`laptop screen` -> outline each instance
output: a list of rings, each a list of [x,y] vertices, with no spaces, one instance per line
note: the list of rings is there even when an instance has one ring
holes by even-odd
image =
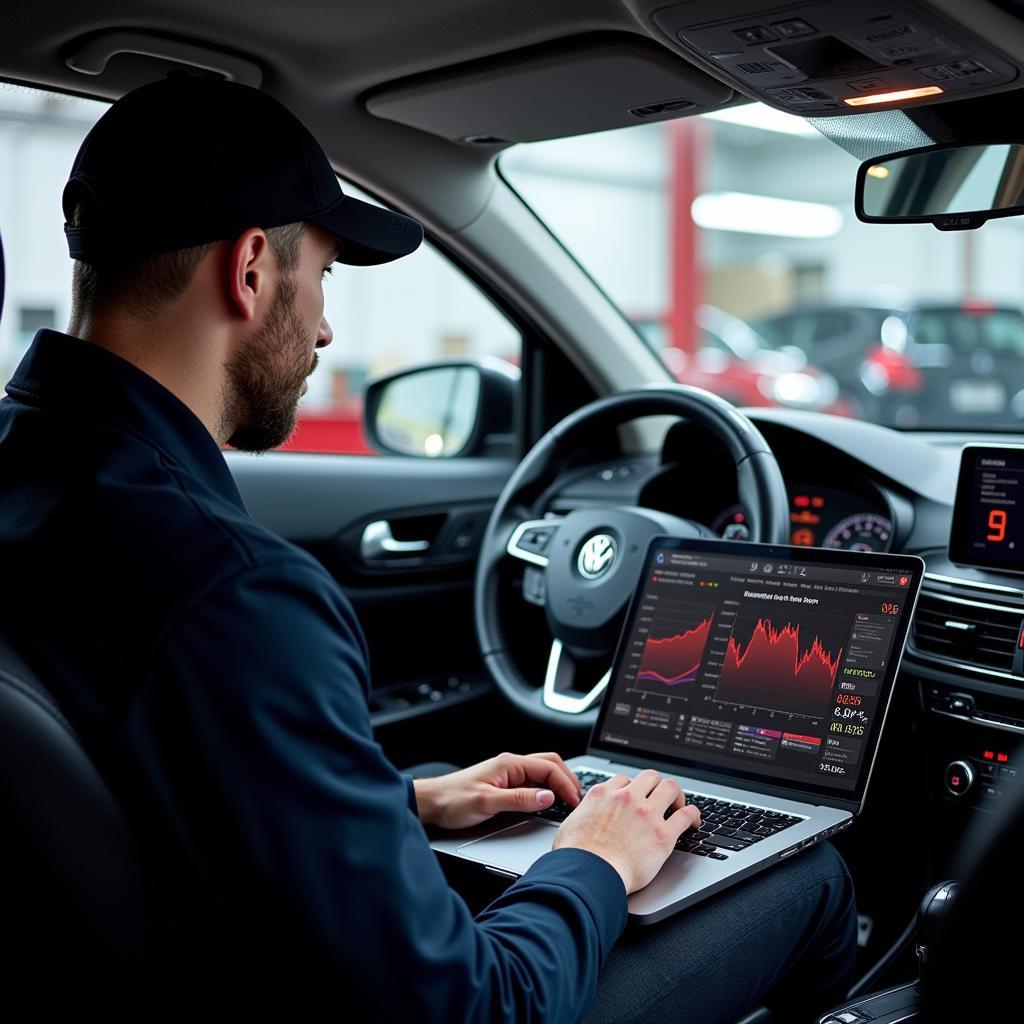
[[[918,557],[661,537],[653,541],[626,621],[592,746],[607,753],[632,754],[731,777],[859,802],[863,797],[925,564]]]

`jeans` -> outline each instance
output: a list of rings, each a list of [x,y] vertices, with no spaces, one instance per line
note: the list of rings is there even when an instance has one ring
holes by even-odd
[[[663,1024],[732,1024],[753,1006],[764,1004],[774,1011],[780,1024],[805,1024],[844,1000],[852,982],[856,956],[856,917],[852,882],[844,861],[828,843],[812,848],[650,928],[630,926],[610,954],[600,978],[596,998],[584,1019],[587,1024]]]

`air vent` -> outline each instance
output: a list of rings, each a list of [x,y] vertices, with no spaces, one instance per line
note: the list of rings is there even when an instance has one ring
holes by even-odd
[[[965,666],[1011,674],[1024,616],[1022,611],[983,602],[951,597],[922,589],[914,618],[912,635],[914,648],[921,654],[934,656]]]

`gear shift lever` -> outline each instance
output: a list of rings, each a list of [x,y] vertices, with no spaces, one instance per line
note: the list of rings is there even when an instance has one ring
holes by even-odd
[[[929,975],[934,969],[930,953],[938,939],[955,898],[960,882],[946,881],[932,887],[921,902],[916,919],[916,950],[919,961],[919,982],[907,983],[882,991],[865,992],[874,981],[883,976],[906,948],[912,933],[910,924],[888,953],[853,990],[854,998],[820,1018],[820,1024],[860,1024],[869,1020],[876,1024],[887,1024],[898,1021],[904,1022],[919,1019],[921,995],[928,990],[928,986],[937,987],[935,978],[930,980]]]
[[[942,930],[943,924],[947,918],[960,884],[955,881],[947,881],[933,886],[924,897],[918,911],[916,952],[919,960],[921,988],[923,994],[928,991],[930,966],[929,952]]]

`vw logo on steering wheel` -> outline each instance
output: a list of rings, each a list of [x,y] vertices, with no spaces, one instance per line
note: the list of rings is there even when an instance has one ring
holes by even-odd
[[[612,536],[602,533],[590,537],[583,545],[579,553],[577,561],[577,567],[579,574],[590,581],[599,578],[608,572],[612,565],[616,554],[616,543]]]

